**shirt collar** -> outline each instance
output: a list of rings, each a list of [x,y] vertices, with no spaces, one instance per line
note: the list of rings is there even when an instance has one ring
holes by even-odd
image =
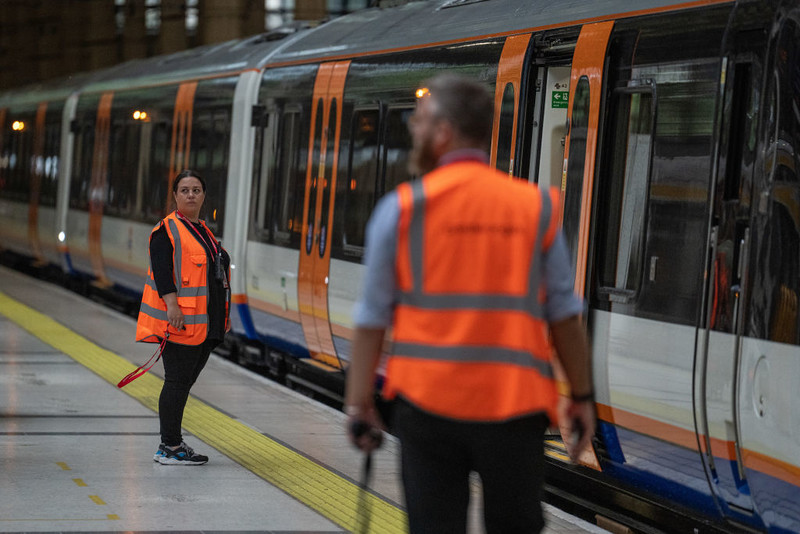
[[[438,161],[438,166],[442,166],[457,162],[468,161],[477,161],[483,163],[488,164],[489,160],[488,156],[485,151],[479,149],[469,148],[464,149],[458,149],[447,153],[440,157]]]

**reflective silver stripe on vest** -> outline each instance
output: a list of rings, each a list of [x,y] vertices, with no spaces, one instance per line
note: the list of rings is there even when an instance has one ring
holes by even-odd
[[[149,305],[142,303],[140,307],[140,312],[157,320],[168,321],[167,312],[163,310],[156,309]],[[205,324],[208,322],[208,318],[207,314],[184,314],[184,323],[188,325],[201,324]]]
[[[480,363],[504,363],[534,369],[541,375],[549,379],[553,377],[553,371],[549,363],[535,358],[528,352],[489,346],[482,347],[470,346],[437,346],[403,343],[394,343],[392,356],[417,358],[434,361],[450,361]]]
[[[207,286],[197,287],[181,287],[176,285],[178,297],[207,297],[208,291]],[[158,291],[154,281],[151,279],[146,280],[146,285],[156,292]]]
[[[174,280],[176,288],[180,288],[182,279],[181,274],[181,263],[180,258],[182,258],[182,253],[180,233],[175,221],[171,219],[167,219],[169,230],[173,237],[174,247],[173,258],[177,258],[178,261],[173,260],[173,272],[175,280]]]
[[[425,198],[421,180],[416,180],[410,184],[412,195],[412,214],[409,229],[409,252],[412,276],[412,287],[410,291],[401,291],[399,297],[400,304],[432,310],[461,308],[470,309],[523,311],[537,318],[544,319],[544,312],[538,300],[542,269],[541,261],[542,251],[542,243],[549,227],[552,211],[551,196],[545,191],[539,190],[542,202],[537,237],[531,259],[529,274],[528,295],[516,296],[500,294],[464,294],[428,295],[423,293],[424,239],[424,212]]]

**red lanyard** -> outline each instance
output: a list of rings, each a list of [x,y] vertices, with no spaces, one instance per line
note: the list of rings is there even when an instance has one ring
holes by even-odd
[[[186,222],[189,228],[199,239],[201,243],[208,243],[201,235],[193,223],[180,212],[181,211],[176,210],[176,216],[181,220]],[[214,237],[206,230],[204,225],[203,227],[206,233],[209,238],[211,247],[213,248],[213,255],[215,256],[219,253],[216,241]]]
[[[165,334],[154,354],[149,358],[147,362],[126,376],[117,384],[118,388],[121,388],[143,375],[155,365],[163,353],[169,334],[165,330]]]

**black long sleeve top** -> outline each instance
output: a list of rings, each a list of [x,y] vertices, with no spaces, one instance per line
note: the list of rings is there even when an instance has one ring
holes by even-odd
[[[208,331],[207,338],[220,341],[224,339],[225,331],[225,304],[228,289],[224,285],[222,281],[216,279],[214,272],[214,249],[209,237],[201,224],[180,221],[184,224],[191,224],[197,232],[191,232],[194,237],[200,241],[206,252],[208,263],[207,285],[209,290],[208,297]],[[173,247],[164,225],[151,236],[149,251],[153,275],[159,297],[177,291],[174,278]],[[230,258],[227,252],[220,247],[222,253],[223,265],[226,275],[229,270]]]

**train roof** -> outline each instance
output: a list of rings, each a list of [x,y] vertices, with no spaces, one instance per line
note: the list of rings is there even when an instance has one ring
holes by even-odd
[[[172,54],[129,61],[113,67],[89,73],[83,73],[10,91],[0,97],[0,106],[65,97],[76,91],[96,92],[158,85],[202,78],[224,76],[281,64],[301,63],[382,53],[437,44],[450,44],[488,36],[513,34],[533,29],[552,28],[658,11],[692,8],[712,4],[732,4],[734,0],[696,0],[681,2],[670,0],[638,0],[633,9],[629,0],[565,0],[555,3],[551,0],[423,0],[389,8],[370,8],[331,20],[313,28],[299,24],[246,38],[191,49]]]
[[[295,62],[353,56],[420,47],[436,43],[448,44],[486,36],[511,34],[537,28],[554,28],[586,22],[591,22],[638,14],[676,9],[686,9],[712,4],[734,4],[733,0],[701,0],[678,2],[671,0],[638,0],[634,3],[629,0],[562,0],[555,2],[548,0],[430,0],[413,2],[401,6],[387,9],[373,8],[335,19],[276,51],[269,59],[270,63]]]

